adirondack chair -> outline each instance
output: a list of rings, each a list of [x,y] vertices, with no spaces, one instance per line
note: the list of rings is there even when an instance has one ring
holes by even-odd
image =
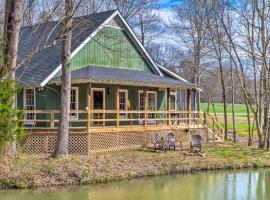
[[[190,143],[190,151],[195,151],[193,150],[198,149],[199,151],[200,152],[201,152],[202,144],[202,139],[200,135],[198,134],[194,134],[196,135],[192,135],[192,141]]]
[[[175,137],[173,133],[169,133],[167,136],[168,144],[168,148],[170,151],[170,147],[173,147],[174,150],[176,150],[177,142]],[[182,144],[183,143],[179,142],[179,146],[181,147],[182,150]]]
[[[154,151],[155,153],[157,149],[161,150],[165,150],[163,151],[166,152],[168,147],[167,146],[166,141],[163,140],[163,138],[160,138],[159,134],[156,133],[152,140],[152,141],[154,145]]]

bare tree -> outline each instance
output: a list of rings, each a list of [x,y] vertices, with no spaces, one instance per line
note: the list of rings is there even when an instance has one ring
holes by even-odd
[[[192,83],[200,85],[201,66],[201,62],[204,51],[207,44],[207,40],[205,32],[206,30],[205,26],[208,13],[208,6],[209,6],[207,1],[185,0],[181,6],[177,6],[175,10],[177,14],[176,19],[171,21],[171,26],[173,30],[188,50],[193,56],[192,77]],[[197,104],[197,109],[200,110],[200,92],[197,92],[197,96],[196,100]]]
[[[57,140],[53,156],[58,158],[59,157],[64,157],[68,155],[68,135],[69,129],[70,107],[70,99],[71,77],[70,69],[71,53],[71,43],[72,33],[73,11],[73,0],[65,0],[65,15],[63,24],[64,28],[62,42],[61,56],[62,62],[62,67],[61,86],[61,90],[60,113],[60,118],[58,132]]]
[[[24,0],[8,0],[10,1],[6,1],[5,8],[4,34],[4,50],[3,54],[4,68],[0,69],[6,73],[7,73],[6,78],[13,81],[15,80],[15,73],[17,57],[17,54],[19,39],[20,28],[22,23],[23,1]],[[12,143],[8,142],[4,151],[5,154],[13,156],[16,154],[16,144],[14,139]],[[15,93],[13,99],[14,105],[14,109],[15,107]]]
[[[8,72],[8,78],[12,80],[15,80],[15,73],[17,57],[17,54],[19,39],[20,28],[22,23],[23,1],[24,0],[8,0],[10,1],[6,1],[5,10],[4,34],[4,66]]]

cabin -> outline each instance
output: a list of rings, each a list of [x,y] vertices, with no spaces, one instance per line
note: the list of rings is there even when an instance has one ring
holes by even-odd
[[[157,132],[165,137],[168,132],[173,132],[179,140],[188,144],[192,133],[197,132],[201,133],[206,142],[209,138],[209,132],[205,125],[200,125],[200,114],[195,104],[198,87],[171,71],[155,63],[123,17],[117,10],[113,10],[74,18],[72,33],[71,62],[71,88],[69,146],[69,153],[88,154],[98,152],[140,147],[144,144],[151,142],[151,137]],[[52,153],[54,148],[59,120],[61,77],[61,40],[62,24],[57,21],[22,27],[20,34],[18,56],[18,67],[16,71],[16,79],[23,89],[16,95],[16,105],[18,110],[24,110],[24,116],[20,120],[29,135],[21,143],[20,147],[23,152],[36,153]]]

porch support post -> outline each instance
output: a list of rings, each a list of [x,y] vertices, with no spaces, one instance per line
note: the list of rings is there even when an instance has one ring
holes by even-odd
[[[147,124],[147,108],[148,98],[147,93],[147,89],[145,86],[143,93],[144,91],[143,95],[144,93],[143,97],[144,95],[144,120],[143,124],[146,128]]]
[[[116,85],[115,94],[116,92],[115,97],[115,102],[116,116],[116,127],[119,127],[119,123],[120,125],[119,120],[119,115],[120,117],[119,112],[119,85]]]
[[[91,83],[89,83],[88,88],[87,104],[88,108],[87,113],[87,127],[88,133],[90,132],[91,122]]]
[[[187,101],[188,115],[188,119],[187,123],[190,124],[191,122],[191,91],[189,88],[187,91]]]
[[[167,88],[167,115],[166,113],[167,119],[167,124],[168,126],[171,125],[171,119],[170,106],[171,108],[170,104],[171,100],[170,102],[170,90],[171,92],[170,88]]]

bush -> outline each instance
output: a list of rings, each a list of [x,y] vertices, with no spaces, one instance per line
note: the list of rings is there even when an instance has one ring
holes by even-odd
[[[19,88],[14,81],[8,80],[4,80],[2,79],[0,83],[0,149],[2,149],[4,145],[8,142],[12,142],[15,137],[19,141],[25,134],[18,120],[21,116],[24,113],[18,112],[16,111],[15,104],[15,94],[18,92]]]

